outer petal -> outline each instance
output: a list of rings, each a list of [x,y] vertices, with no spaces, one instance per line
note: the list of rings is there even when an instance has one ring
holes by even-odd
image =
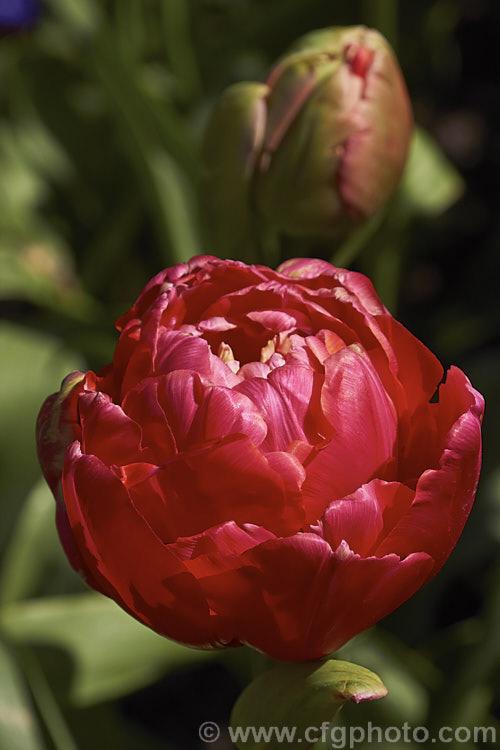
[[[418,482],[415,498],[411,506],[376,550],[377,555],[386,554],[390,551],[404,556],[418,550],[424,550],[434,558],[435,564],[429,576],[436,574],[448,557],[458,540],[471,509],[478,481],[481,458],[481,422],[484,406],[483,398],[474,390],[465,376],[459,369],[453,368],[442,390],[450,394],[444,400],[444,411],[466,394],[473,403],[456,421],[447,434],[439,468],[425,471]],[[450,399],[451,392],[455,396]]]
[[[79,439],[81,434],[77,407],[79,395],[83,390],[84,373],[76,371],[67,376],[63,381],[59,392],[48,397],[43,404],[37,419],[36,433],[38,456],[40,464],[46,480],[55,495],[60,482],[66,449],[75,439]]]
[[[63,479],[64,495],[69,520],[76,543],[94,580],[98,582],[102,591],[116,600],[137,618],[159,632],[184,643],[200,646],[214,645],[215,633],[208,608],[199,587],[180,561],[156,538],[142,518],[134,509],[124,486],[96,456],[82,456],[76,443],[68,454]]]
[[[247,643],[277,659],[304,660],[319,658],[337,649],[357,633],[370,626],[401,604],[421,586],[432,566],[432,560],[423,552],[401,560],[395,555],[364,559],[353,553],[344,543],[334,553],[326,541],[313,534],[306,533],[262,543],[241,555],[242,568],[198,578],[212,609],[232,621],[238,641]]]
[[[414,412],[418,405],[428,401],[434,394],[439,383],[443,376],[443,368],[441,364],[431,351],[390,315],[386,314],[378,319],[378,323],[386,335],[394,352],[397,362],[397,377],[403,387],[407,408],[410,414]]]

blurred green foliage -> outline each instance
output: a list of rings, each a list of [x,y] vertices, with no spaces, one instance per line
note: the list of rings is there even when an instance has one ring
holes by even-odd
[[[162,750],[199,747],[196,728],[202,720],[228,720],[232,702],[248,677],[244,650],[208,655],[167,642],[136,623],[111,602],[87,591],[67,564],[55,534],[51,494],[40,480],[34,448],[34,422],[42,401],[72,368],[99,368],[111,358],[115,340],[112,321],[130,305],[145,282],[162,267],[217,248],[207,247],[198,202],[199,150],[203,128],[216,96],[232,81],[262,79],[271,63],[297,37],[319,26],[366,23],[378,27],[396,47],[411,92],[418,124],[407,171],[396,194],[385,209],[338,248],[271,237],[263,252],[271,265],[293,255],[318,255],[369,273],[386,304],[448,364],[461,365],[487,397],[484,471],[476,506],[459,546],[437,579],[378,627],[344,647],[342,656],[377,671],[389,688],[389,697],[374,704],[343,709],[340,720],[358,724],[369,720],[381,725],[493,725],[500,731],[500,568],[497,557],[500,540],[499,382],[500,372],[498,277],[500,230],[497,205],[500,141],[490,125],[498,110],[495,57],[500,18],[496,0],[426,0],[412,4],[386,0],[116,0],[46,0],[40,22],[31,31],[3,33],[0,39],[0,523],[0,749],[5,750]],[[148,696],[161,718],[152,719],[139,689],[150,685]],[[480,65],[472,52],[477,41],[482,46]]]

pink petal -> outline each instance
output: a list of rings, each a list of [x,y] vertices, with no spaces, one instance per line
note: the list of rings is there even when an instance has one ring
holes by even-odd
[[[176,370],[186,370],[198,373],[203,381],[228,387],[234,387],[240,380],[221,359],[212,353],[207,342],[201,338],[184,334],[177,331],[168,331],[158,336],[157,351],[154,363],[154,375],[167,374]]]
[[[351,549],[362,556],[368,555],[383,529],[383,520],[375,493],[369,489],[371,484],[361,486],[356,492],[341,499],[333,501],[327,508],[323,517],[323,537],[330,545],[334,551],[342,541],[346,541]]]
[[[190,447],[190,433],[200,405],[203,401],[205,396],[205,390],[199,375],[195,372],[176,370],[156,379],[158,384],[158,400],[168,425],[174,437],[177,449],[181,451]]]
[[[219,440],[229,435],[242,434],[247,436],[258,447],[266,437],[267,429],[266,423],[254,404],[249,398],[235,390],[214,386],[205,390],[203,404],[199,410],[191,432],[191,441]]]
[[[267,380],[256,378],[244,381],[237,386],[235,390],[248,396],[253,402],[262,415],[267,425],[267,436],[261,448],[266,451],[285,450],[294,440],[308,441],[304,430],[306,426],[306,416],[309,408],[314,382],[313,371],[301,366],[291,365],[273,370]]]
[[[414,497],[413,491],[397,482],[390,483],[375,479],[344,498],[332,502],[327,508],[322,519],[322,536],[335,550],[342,541],[346,541],[352,550],[364,557],[372,554],[382,535],[388,534],[401,516],[406,512]]]
[[[356,349],[350,347],[333,354],[325,363],[325,381],[322,394],[322,402],[324,413],[333,430],[325,446],[307,466],[307,475],[303,488],[307,511],[307,518],[310,523],[321,517],[325,508],[334,500],[348,495],[361,485],[366,483],[392,458],[396,436],[397,420],[394,408],[369,360]]]
[[[236,324],[232,323],[225,318],[220,316],[216,316],[201,321],[198,325],[198,329],[203,332],[210,331],[225,331],[230,330],[236,328]]]
[[[281,310],[260,310],[256,311],[247,312],[246,317],[251,320],[259,323],[267,330],[272,333],[278,333],[283,331],[287,331],[295,329],[297,325],[297,321],[295,317]]]
[[[267,375],[272,371],[268,364],[261,362],[249,362],[241,367],[238,372],[238,376],[243,379],[260,378],[267,378]]]
[[[317,259],[301,258],[295,258],[284,262],[278,267],[277,272],[291,278],[306,279],[316,278],[324,275],[328,277],[336,275],[337,269],[329,263],[325,261]]]

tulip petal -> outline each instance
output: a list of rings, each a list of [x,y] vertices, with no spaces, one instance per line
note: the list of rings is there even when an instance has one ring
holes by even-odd
[[[304,660],[319,658],[334,651],[359,632],[373,624],[408,599],[422,585],[433,562],[425,553],[414,554],[401,561],[395,554],[379,558],[363,558],[355,554],[344,543],[334,553],[326,541],[313,534],[304,533],[283,539],[271,540],[254,547],[240,556],[243,567],[198,579],[211,608],[232,622],[237,638],[277,659]]]
[[[321,517],[325,508],[335,499],[341,498],[353,492],[356,488],[370,480],[392,456],[396,437],[397,419],[394,407],[369,360],[358,349],[348,347],[332,355],[325,363],[325,382],[322,393],[323,411],[332,428],[333,433],[325,447],[319,451],[307,466],[307,476],[303,486],[307,518],[310,523]]]
[[[74,450],[66,463],[63,484],[68,517],[80,551],[84,556],[93,576],[107,584],[106,593],[119,601],[131,614],[157,631],[184,643],[201,646],[211,645],[215,638],[208,609],[198,584],[181,563],[154,535],[132,505],[125,487],[101,461],[93,456],[78,455],[79,450]],[[94,492],[97,485],[100,489],[99,493]]]
[[[240,558],[243,553],[264,542],[275,538],[272,533],[261,527],[250,524],[239,526],[231,521],[210,529],[198,535],[188,538],[181,539],[168,546],[170,550],[183,561],[187,569],[199,580],[225,571],[237,569],[243,566]]]
[[[165,411],[160,403],[159,389],[162,382],[162,378],[147,378],[134,388],[128,391],[123,401],[123,410],[130,418],[141,425],[143,445],[149,447],[155,457],[155,463],[160,464],[170,459],[176,453],[176,443],[174,435],[165,415]],[[190,391],[187,387],[179,404],[183,406],[185,412],[190,405],[188,395]],[[174,373],[175,377],[179,378],[178,373]]]
[[[259,310],[249,312],[245,315],[248,319],[258,323],[271,333],[276,333],[293,330],[297,327],[297,318],[281,310]]]
[[[379,318],[378,322],[388,339],[396,357],[397,365],[397,377],[403,387],[407,408],[410,414],[414,412],[418,405],[428,401],[433,395],[443,376],[443,367],[433,353],[421,342],[417,339],[402,325],[391,316],[387,314]]]
[[[481,455],[481,421],[484,405],[483,399],[472,387],[463,373],[456,368],[451,368],[446,384],[439,390],[443,397],[443,412],[449,415],[450,408],[465,398],[469,401],[469,407],[452,425],[445,438],[443,450],[438,468],[425,471],[419,479],[413,503],[375,552],[378,556],[391,551],[403,556],[424,548],[435,560],[432,576],[440,569],[457,542],[471,509],[478,481]],[[432,404],[438,413],[440,404]]]
[[[375,479],[359,488],[353,493],[341,499],[334,500],[326,509],[321,522],[322,536],[334,550],[344,541],[348,543],[350,549],[364,557],[372,554],[382,535],[386,535],[409,507],[414,497],[413,491],[397,482],[390,483]]]
[[[122,465],[139,461],[153,460],[153,455],[149,449],[142,450],[141,440],[142,436],[141,427],[136,422],[126,415],[121,407],[111,402],[107,395],[100,393],[83,393],[79,399],[79,408],[82,431],[82,448],[84,453],[96,455],[107,465],[117,464]]]
[[[205,389],[203,403],[198,412],[192,428],[190,437],[192,441],[218,440],[232,434],[244,434],[258,447],[265,439],[267,432],[266,423],[251,399],[234,389],[213,386]]]
[[[312,396],[314,381],[314,376],[312,370],[298,365],[281,366],[271,372],[267,379],[257,378],[246,380],[236,386],[235,390],[249,397],[262,415],[267,425],[267,435],[262,445],[262,449],[266,451],[286,450],[294,440],[308,441],[304,430],[306,426],[306,418]]]
[[[362,556],[366,556],[370,551],[383,528],[383,520],[375,494],[367,489],[371,485],[365,485],[350,495],[330,503],[323,516],[322,522],[323,528],[323,537],[330,545],[335,550],[342,541],[346,541],[351,549]]]
[[[213,445],[203,446],[180,455],[160,468],[150,480],[159,483],[161,493],[165,500],[165,527],[175,530],[167,541],[171,542],[180,537],[191,536],[213,526],[229,521],[234,521],[241,525],[247,522],[262,526],[278,534],[292,533],[302,526],[304,519],[299,482],[302,477],[293,459],[287,465],[287,474],[283,477],[247,437],[235,435],[228,437]]]

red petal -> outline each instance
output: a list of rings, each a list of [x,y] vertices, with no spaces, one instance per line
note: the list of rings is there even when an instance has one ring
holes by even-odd
[[[64,495],[70,523],[78,546],[93,576],[104,586],[103,590],[138,618],[159,632],[182,642],[200,646],[214,643],[216,638],[207,605],[195,580],[182,564],[155,536],[133,507],[123,484],[94,456],[79,456],[76,450],[68,458],[63,479]]]
[[[171,542],[180,537],[191,536],[213,526],[229,521],[234,521],[241,525],[247,522],[262,526],[278,534],[290,533],[301,527],[304,520],[299,486],[290,487],[290,479],[284,478],[274,470],[264,456],[247,437],[233,436],[225,439],[218,444],[183,454],[160,469],[153,479],[159,482],[165,502],[168,527],[176,530]]]
[[[153,454],[147,449],[143,451],[141,445],[142,432],[140,426],[126,415],[120,406],[110,402],[109,397],[101,393],[85,393],[80,396],[79,403],[80,420],[82,429],[82,449],[84,453],[96,455],[107,465],[122,465],[135,462],[153,460]]]
[[[431,351],[390,315],[384,315],[379,318],[378,322],[388,339],[394,352],[397,362],[397,378],[401,382],[405,396],[407,409],[411,415],[422,402],[428,402],[435,392],[437,387],[443,376],[443,368],[439,361]]]
[[[382,558],[361,558],[344,545],[334,553],[325,541],[313,534],[306,533],[262,543],[240,556],[244,567],[201,578],[200,583],[213,610],[232,621],[237,639],[247,643],[277,659],[304,660],[319,658],[335,650],[359,632],[370,626],[401,604],[421,586],[433,562],[424,554],[416,554],[402,561],[395,555]]]
[[[263,542],[274,538],[273,534],[264,528],[251,524],[237,525],[233,520],[212,528],[192,537],[182,538],[170,545],[169,549],[175,553],[182,560],[193,560],[205,555],[213,555],[222,557],[229,556],[237,556]]]
[[[176,444],[172,430],[167,421],[164,410],[159,402],[158,388],[163,379],[159,378],[149,378],[144,380],[136,387],[128,392],[123,402],[123,410],[130,418],[141,425],[143,445],[149,447],[155,457],[155,463],[160,464],[170,459],[176,453]],[[186,394],[185,400],[189,402]]]
[[[448,416],[440,425],[446,427],[450,406],[466,399],[469,403],[469,408],[457,420],[447,432],[438,469],[425,471],[419,479],[414,501],[409,509],[376,551],[377,556],[393,552],[403,556],[415,551],[424,550],[436,560],[432,575],[436,573],[448,557],[458,540],[472,506],[478,481],[481,458],[481,434],[480,427],[484,404],[482,398],[471,386],[464,374],[456,368],[451,369],[446,383],[439,392],[448,395],[443,398],[442,412]],[[438,413],[442,404],[432,404]]]

